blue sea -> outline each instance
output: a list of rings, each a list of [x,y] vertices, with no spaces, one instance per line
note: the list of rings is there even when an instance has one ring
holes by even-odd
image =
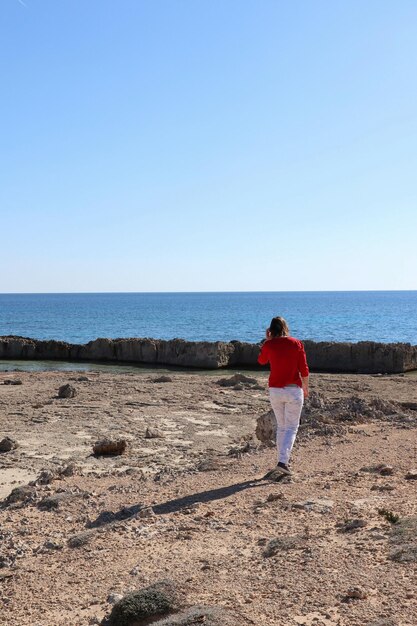
[[[54,339],[77,343],[83,343],[98,337],[149,337],[167,339],[178,337],[188,340],[236,340],[258,342],[264,337],[264,331],[273,316],[280,315],[288,320],[292,336],[319,341],[352,341],[409,342],[417,345],[417,291],[362,291],[358,292],[302,292],[156,293],[28,294],[0,294],[0,335],[18,335],[41,339]]]

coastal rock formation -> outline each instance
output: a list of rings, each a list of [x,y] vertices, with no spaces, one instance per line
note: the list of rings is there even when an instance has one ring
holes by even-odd
[[[180,339],[162,340],[147,338],[123,338],[117,339],[99,338],[86,344],[72,344],[60,341],[46,341],[14,336],[0,337],[0,359],[49,360],[76,361],[119,362],[211,369],[230,367],[258,367],[257,358],[260,348],[259,344],[253,344],[236,341],[226,342],[191,342]],[[305,340],[305,346],[310,368],[315,371],[365,373],[398,373],[417,369],[417,346],[403,343],[387,344],[372,342],[345,343],[331,342],[317,342]]]
[[[346,343],[338,342],[317,342],[306,340],[304,344],[310,368],[320,371],[367,373],[398,373],[417,369],[417,347],[404,343],[388,344],[373,342]]]

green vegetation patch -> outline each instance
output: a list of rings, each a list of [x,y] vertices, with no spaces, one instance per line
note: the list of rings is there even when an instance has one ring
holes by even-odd
[[[393,548],[389,556],[391,560],[404,563],[417,562],[417,515],[401,519],[392,527],[390,540]]]
[[[164,580],[142,589],[128,594],[115,604],[109,618],[109,626],[140,626],[144,624],[150,623],[151,618],[155,619],[166,616],[178,610],[180,603],[180,594],[172,581]]]

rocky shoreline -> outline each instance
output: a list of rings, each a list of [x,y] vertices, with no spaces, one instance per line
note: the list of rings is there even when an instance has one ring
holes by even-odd
[[[2,336],[0,340],[0,359],[21,360],[46,360],[133,363],[207,369],[217,369],[231,367],[243,367],[258,368],[257,359],[260,345],[237,341],[225,342],[193,342],[180,339],[165,340],[149,338],[120,338],[116,339],[100,338],[85,344],[75,344],[53,340],[43,340],[14,336]],[[346,343],[342,342],[316,342],[307,339],[304,343],[310,367],[314,371],[346,373],[400,373],[417,369],[417,346],[405,343],[392,343],[388,344],[373,342]]]

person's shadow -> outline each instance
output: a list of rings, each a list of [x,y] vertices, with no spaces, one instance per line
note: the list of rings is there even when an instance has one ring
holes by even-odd
[[[226,498],[247,489],[271,486],[261,478],[242,482],[210,490],[200,492],[174,499],[158,504],[152,506],[154,513],[160,515],[176,512],[189,507],[195,504],[205,503]],[[144,508],[143,505],[137,504],[130,507],[124,507],[116,512],[108,511],[104,511],[94,520],[88,523],[89,528],[93,528],[120,521],[130,518]]]

